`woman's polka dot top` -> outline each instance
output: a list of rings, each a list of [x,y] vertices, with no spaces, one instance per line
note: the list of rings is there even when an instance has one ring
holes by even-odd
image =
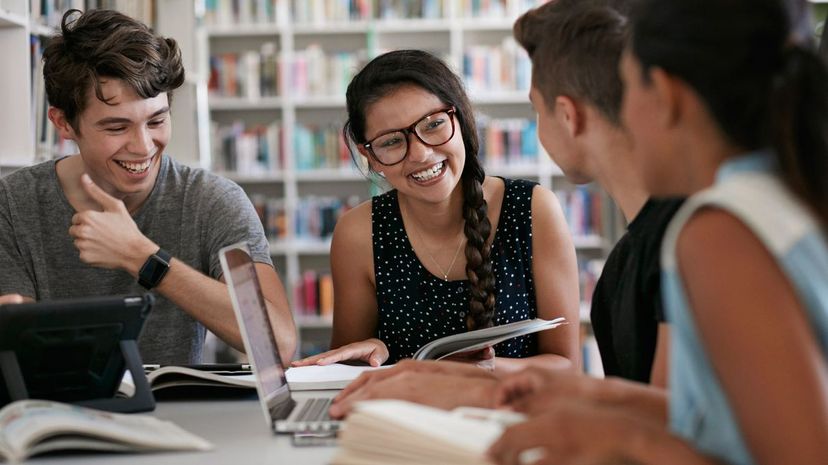
[[[410,358],[419,347],[437,338],[466,331],[465,319],[469,306],[469,280],[445,281],[427,271],[414,252],[403,225],[396,189],[372,199],[372,230],[378,313],[377,337],[385,342],[390,353],[387,363],[394,363],[404,358]],[[491,257],[496,283],[495,326],[536,317],[536,300],[532,272],[532,231],[531,198],[535,182],[505,179],[505,193],[499,220],[492,246]],[[537,354],[537,339],[535,334],[511,339],[495,346],[496,355],[502,357],[525,357]]]

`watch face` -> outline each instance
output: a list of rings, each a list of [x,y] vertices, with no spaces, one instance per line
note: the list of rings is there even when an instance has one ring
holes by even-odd
[[[139,272],[139,283],[146,288],[150,289],[158,285],[158,284],[169,269],[168,259],[166,260],[159,256],[160,250],[159,253],[154,254],[149,257]],[[169,258],[169,255],[165,251],[163,255]]]

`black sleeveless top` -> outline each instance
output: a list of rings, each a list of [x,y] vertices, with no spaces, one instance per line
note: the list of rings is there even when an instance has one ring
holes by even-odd
[[[372,233],[378,312],[377,337],[387,345],[390,354],[387,363],[395,363],[401,359],[409,358],[424,344],[441,337],[466,331],[465,318],[469,308],[469,280],[446,281],[430,273],[418,259],[405,231],[395,189],[382,195],[374,197],[372,203]],[[496,301],[494,323],[499,325],[537,317],[536,299],[532,273],[532,234],[531,199],[535,182],[505,179],[505,192],[499,221],[492,245],[491,256],[495,280]],[[496,356],[517,358],[537,355],[537,339],[535,334],[509,340],[495,346]]]

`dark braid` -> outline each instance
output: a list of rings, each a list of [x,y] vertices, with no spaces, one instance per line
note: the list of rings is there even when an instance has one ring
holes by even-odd
[[[470,306],[466,322],[468,330],[493,326],[495,306],[495,281],[490,256],[490,246],[487,241],[491,231],[491,224],[487,215],[487,203],[483,196],[482,183],[486,175],[477,156],[479,144],[472,108],[461,81],[442,60],[427,52],[416,50],[398,50],[381,55],[370,62],[353,78],[345,94],[348,119],[343,128],[344,138],[358,144],[365,142],[365,111],[367,107],[402,86],[415,85],[436,96],[444,103],[456,107],[455,116],[461,131],[465,149],[465,165],[461,178],[461,187],[464,200],[462,214],[465,221],[464,232],[467,240],[465,254],[467,260],[466,271],[471,284]],[[357,155],[351,150],[352,159]]]
[[[490,255],[490,245],[487,241],[491,231],[491,223],[487,214],[487,203],[484,198],[481,181],[485,173],[476,158],[474,166],[466,165],[462,179],[462,186],[464,199],[463,208],[463,216],[465,220],[464,232],[467,239],[465,254],[467,260],[466,267],[466,272],[470,282],[470,307],[466,319],[467,330],[471,330],[493,326],[495,302],[495,282]]]

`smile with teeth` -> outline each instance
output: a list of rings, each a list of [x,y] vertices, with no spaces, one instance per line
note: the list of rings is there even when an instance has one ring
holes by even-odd
[[[129,162],[121,160],[114,160],[117,164],[125,169],[131,173],[135,174],[139,174],[145,172],[149,168],[151,164],[152,158],[151,158],[141,163],[137,163]]]
[[[431,167],[411,175],[414,178],[419,181],[427,181],[434,178],[439,175],[444,165],[444,162],[439,162]]]

